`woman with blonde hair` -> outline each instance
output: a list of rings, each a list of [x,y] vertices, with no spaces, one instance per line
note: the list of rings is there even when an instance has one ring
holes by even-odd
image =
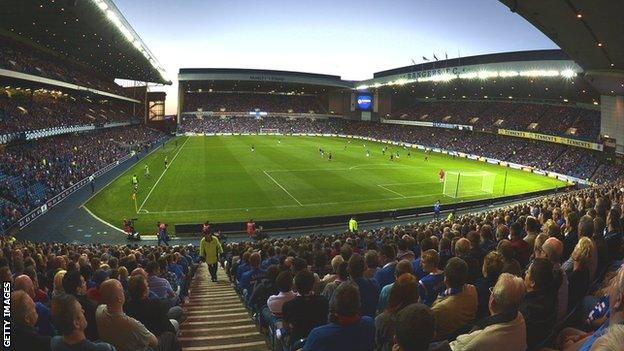
[[[568,311],[585,296],[590,283],[590,270],[589,268],[595,248],[593,243],[589,237],[581,237],[575,247],[571,255],[573,266],[571,272],[567,272],[568,278]]]
[[[64,289],[62,284],[63,278],[67,272],[66,270],[60,270],[54,275],[53,284],[52,298],[64,293]]]

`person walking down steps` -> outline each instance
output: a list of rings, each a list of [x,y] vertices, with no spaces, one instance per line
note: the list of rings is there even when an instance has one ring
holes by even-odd
[[[217,282],[217,272],[219,255],[224,252],[219,240],[216,236],[213,236],[210,230],[203,230],[203,237],[200,241],[200,248],[199,253],[200,257],[203,261],[207,263],[208,267],[211,277],[212,282]]]

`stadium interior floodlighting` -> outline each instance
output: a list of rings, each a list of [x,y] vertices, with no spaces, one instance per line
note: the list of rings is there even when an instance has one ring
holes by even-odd
[[[567,78],[571,78],[575,76],[577,74],[571,69],[566,69],[562,71],[561,70],[560,74],[562,77]]]

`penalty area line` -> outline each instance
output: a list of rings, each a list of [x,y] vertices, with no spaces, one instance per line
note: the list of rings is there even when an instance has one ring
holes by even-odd
[[[180,153],[190,138],[188,136],[185,141],[180,147],[177,152],[172,159],[168,166],[163,171],[148,193],[144,200],[142,202],[138,209],[137,213],[139,213],[142,209],[144,205],[149,198],[152,193],[157,186],[160,181],[163,177],[168,169],[170,168],[174,161]]]
[[[403,198],[406,198],[406,196],[400,193],[390,189],[380,184],[379,183],[378,187],[382,187],[381,188],[386,190],[397,195],[398,195]]]
[[[263,170],[263,173],[268,177],[277,185],[287,194],[294,200],[300,205],[298,206],[303,206],[303,204],[298,200],[286,189],[279,183],[266,171]]]

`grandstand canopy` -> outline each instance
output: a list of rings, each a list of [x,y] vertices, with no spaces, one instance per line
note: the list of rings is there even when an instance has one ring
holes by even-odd
[[[569,0],[565,1],[557,0],[499,0],[520,15],[540,30],[561,48],[585,70],[624,69],[624,1],[618,0]]]
[[[29,0],[2,1],[0,16],[0,31],[35,44],[85,65],[108,77],[165,84],[171,84],[159,62],[132,28],[111,0],[59,0],[55,1]]]
[[[342,80],[339,76],[299,72],[271,70],[251,69],[207,68],[184,68],[179,71],[178,79],[189,90],[194,90],[200,88],[204,89],[229,87],[228,90],[238,90],[249,89],[249,91],[257,90],[262,91],[278,90],[286,92],[295,88],[308,87],[312,87],[320,92],[329,89],[353,88],[353,82]]]

